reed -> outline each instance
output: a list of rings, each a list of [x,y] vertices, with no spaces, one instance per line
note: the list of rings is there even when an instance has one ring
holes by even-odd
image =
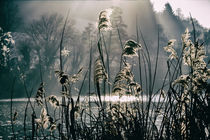
[[[30,100],[33,89],[28,93],[26,83],[24,86],[28,99],[27,105],[25,111],[26,116],[29,103],[32,110],[32,130],[31,137],[27,136],[25,122],[24,125],[24,134],[25,138],[54,139],[71,139],[75,140],[79,139],[90,140],[94,139],[113,140],[158,139],[209,139],[209,114],[210,92],[209,88],[210,70],[205,60],[206,57],[203,43],[199,43],[196,38],[194,24],[192,19],[194,41],[190,41],[190,34],[187,29],[182,36],[182,49],[181,53],[177,53],[173,47],[176,40],[169,40],[163,50],[170,55],[166,61],[167,65],[167,71],[163,77],[162,86],[155,92],[156,77],[159,63],[160,48],[159,26],[157,32],[157,44],[156,61],[152,64],[150,49],[146,42],[140,27],[136,21],[136,41],[131,39],[124,42],[122,41],[119,28],[116,25],[116,30],[118,35],[122,52],[119,59],[120,68],[115,77],[111,77],[110,71],[112,71],[109,60],[110,52],[107,45],[111,46],[111,32],[109,35],[110,38],[108,44],[105,39],[104,30],[110,30],[109,11],[106,10],[99,13],[97,47],[97,58],[94,57],[92,40],[90,40],[89,63],[86,71],[83,75],[83,67],[76,73],[71,75],[63,71],[64,65],[61,53],[63,48],[62,44],[64,37],[65,29],[67,22],[67,17],[61,34],[60,49],[60,69],[55,72],[58,80],[57,84],[61,86],[61,101],[54,95],[47,96],[44,86],[42,77],[41,64],[40,68],[41,84],[37,91],[35,99],[35,105],[33,106]],[[119,99],[124,96],[128,97],[135,97],[135,100],[124,102],[113,102],[105,100],[107,90],[111,99],[114,95],[119,95]],[[132,66],[129,62],[137,58],[138,64],[139,80],[136,79]],[[87,100],[82,101],[81,98],[83,89],[88,91]],[[80,84],[80,89],[76,92],[77,98],[75,102],[72,91]],[[182,73],[183,63],[188,67],[189,71]],[[11,111],[12,131],[14,132],[12,117],[12,93],[11,95]],[[94,100],[90,90],[92,89],[96,91]],[[88,75],[88,89],[84,88],[85,83]],[[40,106],[41,112],[37,113],[34,108]],[[95,59],[94,67],[92,70],[92,64]],[[143,42],[143,45],[140,44],[140,38]],[[84,78],[81,80],[82,74]],[[94,80],[90,80],[93,76]],[[36,116],[40,113],[40,117]]]

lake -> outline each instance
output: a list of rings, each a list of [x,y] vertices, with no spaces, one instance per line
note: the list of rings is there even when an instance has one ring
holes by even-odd
[[[15,133],[18,137],[18,139],[23,139],[24,133],[23,129],[24,123],[25,111],[27,115],[25,123],[26,123],[26,127],[27,133],[31,133],[31,127],[32,129],[31,122],[31,116],[33,111],[32,110],[29,103],[27,110],[25,110],[26,108],[28,99],[26,98],[19,98],[17,99],[13,99],[13,106],[12,110],[14,115],[14,112],[18,112],[17,120],[15,122],[14,127]],[[0,140],[3,139],[9,139],[12,137],[13,133],[12,134],[11,119],[10,113],[11,109],[11,103],[10,99],[1,99],[0,102]],[[116,102],[122,102],[120,103],[127,102],[132,102],[140,99],[133,96],[124,96],[120,98],[118,97],[120,96],[110,96],[112,97],[106,96],[107,97],[102,96],[102,101],[109,102],[109,101],[113,103]],[[91,99],[92,108],[93,112],[97,112],[97,108],[95,104],[93,103],[99,99],[95,96],[92,96]],[[80,99],[80,101],[84,103],[83,105],[85,105],[85,101],[87,105],[88,103],[88,97],[82,96]],[[40,107],[36,107],[35,110],[37,117],[39,117],[41,108]],[[143,99],[144,103],[147,102],[147,97],[143,95]],[[158,99],[157,97],[154,97],[152,101],[157,103]],[[31,98],[31,103],[34,107],[34,98]],[[76,101],[77,97],[73,97],[74,101]],[[51,110],[53,108],[49,106],[48,106]],[[59,100],[61,100],[61,97],[58,97]]]

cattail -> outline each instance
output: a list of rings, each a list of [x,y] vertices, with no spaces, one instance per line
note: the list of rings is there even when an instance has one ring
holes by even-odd
[[[137,54],[137,50],[142,48],[142,46],[136,42],[132,40],[127,40],[129,41],[125,41],[127,42],[125,43],[122,55],[125,56],[131,57],[135,56],[139,56]]]
[[[104,31],[111,30],[112,29],[111,25],[110,16],[112,13],[112,9],[107,9],[105,10],[100,12],[99,16],[98,27],[99,31],[104,30]]]

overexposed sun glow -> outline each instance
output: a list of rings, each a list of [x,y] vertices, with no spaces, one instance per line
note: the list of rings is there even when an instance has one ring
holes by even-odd
[[[117,4],[118,6],[121,0],[112,0],[113,5],[115,5],[116,6]]]
[[[129,96],[124,95],[120,97],[121,96],[114,95],[110,95],[112,96],[101,96],[101,100],[107,102],[114,102],[112,103],[117,102],[129,102],[142,101],[147,102],[148,100],[148,96],[146,95],[141,96],[141,94],[139,97],[131,95]],[[155,95],[154,97],[153,95],[152,102],[158,102],[159,98],[159,95]],[[91,96],[91,102],[97,101],[98,99],[98,97],[96,96]],[[160,101],[164,101],[164,97],[163,99],[161,96]]]
[[[147,95],[145,95],[141,96],[141,95],[138,97],[132,95],[130,96],[124,96],[126,95],[119,97],[121,96],[114,95],[110,95],[112,96],[101,96],[101,100],[106,102],[127,102],[142,101],[142,100],[147,103],[148,99]],[[13,101],[17,102],[21,102],[28,101],[28,98],[14,98]],[[98,101],[98,97],[94,95],[95,96],[90,96],[90,101],[93,102]],[[158,93],[157,95],[153,96],[152,101],[153,102],[158,102],[159,98],[159,97]],[[81,101],[88,100],[88,96],[81,96],[80,99]],[[0,102],[8,102],[11,100],[9,99],[0,99]],[[62,101],[62,97],[61,96],[57,96],[57,99],[60,101]],[[78,97],[77,96],[73,96],[74,101],[76,101]],[[160,102],[164,101],[164,98],[161,97]],[[33,98],[29,99],[32,101],[35,101],[35,99]]]
[[[210,20],[209,16],[207,14],[209,13],[210,5],[210,1],[208,0],[183,0],[150,0],[153,5],[154,10],[158,12],[159,12],[163,11],[165,7],[163,6],[167,3],[169,3],[173,9],[175,13],[179,11],[177,11],[178,9],[182,12],[180,13],[184,15],[184,17],[189,17],[189,13],[191,13],[192,17],[197,19],[201,25],[205,26],[206,27],[210,28],[210,23],[209,25]]]
[[[108,101],[113,102],[120,102],[118,101],[123,102],[132,102],[138,100],[140,100],[134,96],[121,96],[123,97],[117,96],[105,96],[105,101],[110,102]]]

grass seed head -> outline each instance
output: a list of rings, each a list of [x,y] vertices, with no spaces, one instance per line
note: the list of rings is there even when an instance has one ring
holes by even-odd
[[[110,17],[112,13],[112,9],[107,9],[105,10],[100,12],[99,16],[98,27],[98,28],[101,32],[101,30],[105,31],[110,30],[112,29],[111,20],[110,22]]]
[[[171,59],[178,59],[177,53],[173,47],[175,43],[176,40],[174,39],[172,39],[168,41],[168,45],[164,47],[164,50],[169,53],[170,53],[169,58],[169,59],[173,60]]]
[[[47,101],[54,107],[56,108],[59,107],[60,103],[58,99],[55,95],[51,95],[47,97]]]
[[[97,82],[101,82],[100,81],[108,79],[108,76],[103,65],[102,64],[100,57],[98,57],[95,62],[94,73],[94,79],[95,83]]]
[[[130,40],[126,41],[126,42],[124,46],[123,53],[122,55],[125,56],[129,57],[138,56],[137,54],[137,50],[142,48],[142,46],[133,40]]]

